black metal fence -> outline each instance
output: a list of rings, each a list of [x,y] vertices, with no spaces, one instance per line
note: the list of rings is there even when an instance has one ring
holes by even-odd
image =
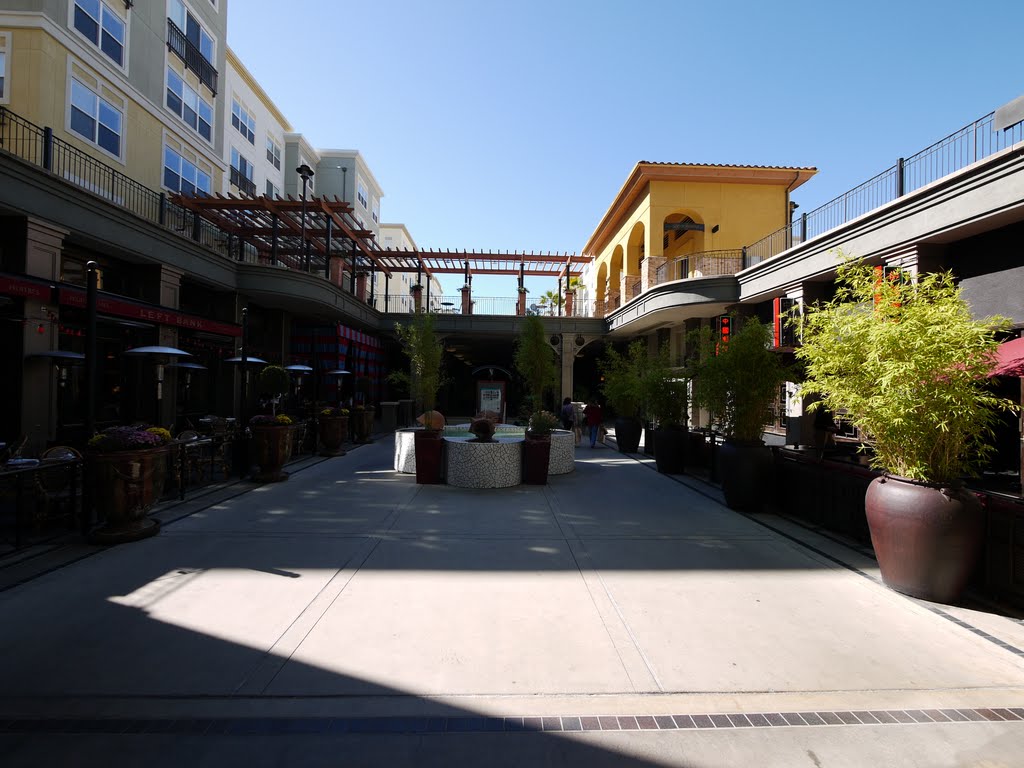
[[[736,274],[742,267],[742,249],[709,251],[691,254],[673,259],[659,266],[656,271],[656,284],[683,279]]]
[[[758,264],[808,240],[838,227],[869,212],[964,168],[972,163],[990,156],[1024,139],[1024,121],[999,132],[994,127],[994,113],[990,113],[908,158],[899,158],[896,164],[840,196],[801,216],[788,225],[745,248],[744,268]]]

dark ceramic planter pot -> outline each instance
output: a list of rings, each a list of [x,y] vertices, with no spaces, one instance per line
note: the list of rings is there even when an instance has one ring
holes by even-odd
[[[139,540],[157,534],[160,522],[145,515],[162,496],[167,475],[170,446],[162,446],[157,448],[90,455],[88,461],[92,484],[93,504],[103,520],[102,525],[90,534],[90,539],[97,543],[118,543]]]
[[[899,592],[930,601],[948,603],[957,599],[966,585],[980,552],[985,529],[985,515],[977,496],[964,489],[921,483],[891,476],[883,476],[871,481],[866,494],[865,506],[872,542],[883,580],[889,587]]]
[[[685,466],[689,437],[688,430],[680,428],[664,428],[653,431],[654,452],[656,465],[658,472],[670,474],[684,474]]]
[[[351,414],[351,425],[353,433],[353,437],[356,442],[363,443],[369,442],[372,431],[374,413],[372,409],[368,409],[363,411],[353,411]]]
[[[414,437],[415,449],[416,481],[419,484],[441,484],[441,470],[443,458],[443,443],[440,432],[435,430],[417,430]]]
[[[290,458],[292,449],[293,429],[290,425],[262,425],[251,427],[252,437],[250,441],[253,461],[260,469],[252,476],[255,481],[265,483],[286,481],[289,474],[283,471],[283,467]]]
[[[640,439],[643,427],[640,421],[634,418],[620,418],[615,419],[615,434],[617,446],[619,451],[625,453],[637,453],[639,448]]]
[[[538,485],[543,485],[547,484],[551,445],[549,437],[531,437],[528,433],[523,442],[522,455],[522,472],[521,479],[523,484]]]
[[[347,438],[348,426],[348,416],[320,416],[318,421],[319,439],[322,446],[321,455],[328,456],[344,455],[345,451],[341,448]]]
[[[727,505],[733,510],[756,513],[762,511],[764,498],[772,498],[772,451],[761,441],[744,441],[728,438],[718,450],[718,461],[723,491]]]

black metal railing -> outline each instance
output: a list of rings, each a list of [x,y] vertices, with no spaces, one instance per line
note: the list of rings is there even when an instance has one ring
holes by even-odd
[[[750,267],[837,227],[998,152],[1024,139],[1024,121],[1001,131],[994,130],[994,111],[906,159],[900,157],[896,164],[840,196],[801,216],[790,224],[746,247],[743,268]]]
[[[13,462],[0,467],[0,555],[47,540],[78,528],[82,512],[83,462],[79,459],[47,460],[17,468]]]
[[[683,279],[730,275],[734,275],[742,269],[743,261],[743,249],[729,249],[689,254],[669,261],[659,266],[656,271],[656,284]]]
[[[170,19],[168,19],[167,45],[169,50],[175,53],[184,63],[186,67],[196,73],[201,82],[207,85],[214,95],[218,90],[218,73],[214,66],[188,38],[184,32]]]
[[[238,188],[244,194],[250,197],[256,197],[256,187],[255,183],[244,175],[237,167],[230,166],[230,183]]]

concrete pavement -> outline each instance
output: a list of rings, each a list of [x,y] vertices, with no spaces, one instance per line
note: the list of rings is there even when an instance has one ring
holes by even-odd
[[[935,606],[898,595],[881,586],[872,559],[772,514],[749,518],[725,509],[710,486],[682,484],[608,448],[577,448],[577,471],[543,486],[484,491],[422,485],[391,471],[392,441],[386,437],[341,457],[311,464],[280,485],[235,487],[192,507],[151,540],[104,550],[0,593],[0,759],[7,765],[449,765],[914,766],[1024,766],[1024,625],[997,612]]]

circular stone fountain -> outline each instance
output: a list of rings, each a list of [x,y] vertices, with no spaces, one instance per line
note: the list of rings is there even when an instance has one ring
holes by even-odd
[[[469,424],[448,426],[444,428],[446,481],[450,486],[474,488],[494,488],[515,486],[521,482],[521,445],[524,439],[524,427],[504,424],[497,424],[493,442],[476,442],[475,437],[469,430]],[[565,474],[574,471],[574,434],[560,429],[551,432],[551,450],[548,474],[553,475]],[[415,475],[415,429],[402,429],[395,432],[394,471]]]

